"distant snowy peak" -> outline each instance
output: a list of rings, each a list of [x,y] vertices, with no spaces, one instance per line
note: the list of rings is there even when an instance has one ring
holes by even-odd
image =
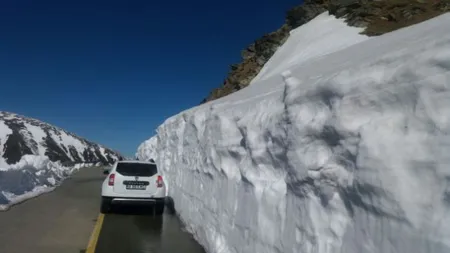
[[[123,158],[120,154],[102,146],[84,139],[62,129],[35,119],[29,118],[13,113],[0,111],[0,155],[6,164],[15,164],[25,155],[35,155],[46,156],[52,161],[58,161],[69,164],[74,163],[95,163],[110,164],[117,160]]]

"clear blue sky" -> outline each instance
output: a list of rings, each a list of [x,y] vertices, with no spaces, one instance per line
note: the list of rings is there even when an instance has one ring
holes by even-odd
[[[67,0],[47,1],[5,0],[0,3],[0,80],[1,90],[0,109],[39,119],[120,151],[125,155],[134,155],[138,145],[153,135],[156,128],[168,117],[196,105],[214,88],[220,86],[229,70],[228,65],[240,61],[240,51],[263,34],[277,29],[283,22],[286,11],[302,0],[275,0],[181,1],[177,0],[167,1],[103,1]]]

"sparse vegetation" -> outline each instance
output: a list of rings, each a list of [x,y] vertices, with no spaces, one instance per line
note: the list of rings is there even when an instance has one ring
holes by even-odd
[[[393,1],[371,2],[367,9],[372,10],[372,13],[366,13],[367,15],[368,24],[364,33],[370,36],[375,36],[394,31],[398,29],[413,25],[422,22],[440,15],[446,12],[450,11],[450,0],[431,0],[433,1],[419,0],[414,1],[408,0],[395,0]]]
[[[251,81],[275,52],[278,47],[283,44],[289,35],[289,31],[298,27],[311,20],[321,13],[327,11],[331,14],[339,18],[345,18],[347,23],[351,26],[362,27],[366,28],[363,33],[369,36],[378,36],[402,28],[416,24],[440,15],[446,12],[450,11],[450,0],[380,0],[376,1],[372,0],[305,0],[303,5],[296,6],[287,12],[285,24],[281,28],[274,32],[265,35],[253,43],[242,52],[242,62],[230,66],[230,72],[228,76],[224,81],[221,87],[214,89],[202,103],[226,96],[243,88],[249,85]]]

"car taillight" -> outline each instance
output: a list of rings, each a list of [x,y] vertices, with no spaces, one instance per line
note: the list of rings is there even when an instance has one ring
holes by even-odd
[[[158,176],[157,181],[156,180],[157,186],[158,188],[163,187],[163,180],[162,176]]]
[[[113,186],[114,184],[115,178],[115,174],[110,174],[109,177],[108,184],[109,186]]]

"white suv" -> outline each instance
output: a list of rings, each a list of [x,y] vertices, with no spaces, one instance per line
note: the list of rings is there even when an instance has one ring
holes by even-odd
[[[165,184],[162,176],[158,171],[157,165],[153,162],[131,161],[117,161],[110,170],[105,170],[105,174],[109,174],[102,185],[101,213],[106,213],[110,211],[111,205],[116,204],[147,204],[154,205],[155,213],[159,215],[164,212],[165,200]]]

